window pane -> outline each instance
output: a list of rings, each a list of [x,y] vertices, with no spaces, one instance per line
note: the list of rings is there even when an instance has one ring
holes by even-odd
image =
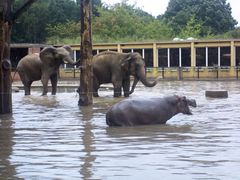
[[[220,52],[220,65],[223,66],[230,66],[231,62],[230,64],[230,58],[231,56],[230,51],[230,47],[221,47]]]
[[[211,47],[209,48],[208,49],[208,66],[214,66],[218,65],[218,48],[216,47]]]
[[[168,49],[166,48],[162,48],[158,49],[158,66],[161,67],[167,67],[168,65]]]
[[[131,53],[131,49],[123,49],[122,52],[125,53]]]
[[[199,66],[197,67],[202,66],[206,66],[206,58],[205,60],[206,56],[206,48],[196,48],[196,66]]]
[[[146,67],[153,67],[153,49],[145,49],[145,57],[144,58]]]
[[[142,57],[143,52],[142,54],[142,49],[133,49],[134,52],[138,52]]]
[[[189,48],[183,48],[181,49],[181,53],[182,59],[181,57],[182,61],[182,66],[185,67],[190,67],[191,65],[191,49]]]
[[[179,48],[171,48],[170,51],[170,67],[179,67]]]
[[[240,47],[236,47],[236,66],[240,66]]]

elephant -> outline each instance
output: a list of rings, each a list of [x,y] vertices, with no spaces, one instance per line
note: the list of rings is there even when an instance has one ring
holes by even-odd
[[[92,65],[93,71],[93,97],[99,97],[98,90],[101,84],[108,83],[112,83],[114,88],[114,97],[118,97],[122,95],[122,87],[124,92],[124,96],[127,97],[134,92],[135,87],[139,80],[147,87],[154,87],[157,83],[157,79],[152,82],[147,81],[146,77],[145,68],[145,63],[142,57],[139,53],[122,53],[111,51],[105,51],[98,54],[93,57]],[[134,82],[130,91],[130,75],[134,76]]]
[[[145,125],[160,124],[164,124],[170,119],[174,116],[180,113],[191,115],[192,113],[189,106],[196,107],[197,105],[195,99],[188,99],[184,96],[172,95],[174,96],[162,97],[164,98],[154,97],[146,99],[135,99],[137,98],[127,99],[123,100],[115,104],[107,111],[106,116],[106,122],[108,126],[124,126]]]
[[[43,90],[42,95],[46,95],[48,91],[48,83],[49,79],[50,79],[52,86],[52,95],[56,95],[58,77],[58,73],[60,65],[66,62],[67,63],[74,65],[78,64],[80,62],[74,62],[71,57],[72,53],[71,47],[69,46],[63,46],[58,48],[52,47],[46,47],[38,53],[31,54],[27,55],[20,60],[18,64],[16,69],[24,86],[25,94],[26,95],[30,95],[30,91],[32,82],[34,81],[41,80],[41,81],[43,85]]]

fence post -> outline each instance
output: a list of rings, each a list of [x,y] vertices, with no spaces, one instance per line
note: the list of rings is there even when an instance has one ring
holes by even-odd
[[[90,105],[93,103],[92,92],[92,78],[93,80],[92,61],[93,56],[92,53],[92,41],[91,20],[91,16],[92,11],[91,0],[81,0],[81,63],[80,67],[81,71],[80,80],[80,85],[78,89],[79,97],[79,99],[78,104],[81,106],[85,106]]]

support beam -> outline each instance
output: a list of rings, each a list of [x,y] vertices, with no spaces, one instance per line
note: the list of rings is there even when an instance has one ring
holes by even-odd
[[[13,5],[14,0],[1,0],[0,3],[0,114],[7,114],[12,113],[12,88],[11,84],[12,84],[11,75],[11,71],[10,50],[10,45],[11,33],[12,25],[18,17],[32,5],[36,0],[30,0],[26,1],[22,7],[17,10],[15,14],[12,14],[11,10]]]
[[[9,59],[10,59],[10,38],[11,26],[9,21],[8,21],[10,16],[11,6],[10,1],[5,0],[1,2],[0,13],[0,114],[7,114],[12,113],[12,102],[11,81],[11,63]],[[2,5],[4,5],[4,9]]]
[[[93,77],[92,66],[92,57],[93,59],[92,50],[92,35],[91,26],[92,8],[92,4],[91,0],[81,0],[81,49],[80,53],[81,59],[81,63],[80,70],[81,68],[80,81],[80,86],[78,90],[79,94],[79,100],[78,102],[79,106],[87,106],[92,104],[93,103],[92,92],[92,81]]]

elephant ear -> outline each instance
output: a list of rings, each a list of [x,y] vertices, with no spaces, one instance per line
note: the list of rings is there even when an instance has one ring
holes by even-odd
[[[66,51],[67,49],[67,51],[72,58],[73,58],[73,51],[71,47],[72,46],[66,45],[65,45],[61,48],[64,48]]]
[[[70,46],[63,46],[61,47],[60,47],[56,49],[57,51],[56,59],[60,59],[64,61],[66,57],[68,58],[72,58],[73,56],[73,52]],[[66,62],[68,62],[67,60]]]
[[[56,48],[52,47],[47,47],[43,49],[40,53],[40,58],[43,63],[48,63],[53,59],[55,59],[57,52]]]
[[[132,57],[132,53],[128,53],[126,57],[121,60],[120,64],[123,71],[128,71],[130,68],[130,64]]]

